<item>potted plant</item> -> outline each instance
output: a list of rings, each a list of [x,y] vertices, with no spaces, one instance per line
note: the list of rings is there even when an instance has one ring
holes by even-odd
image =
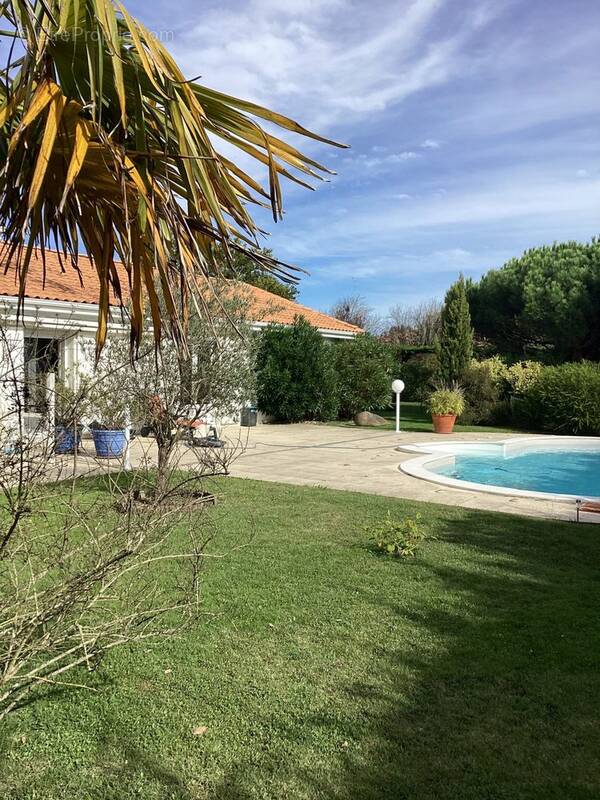
[[[431,415],[435,432],[441,434],[451,434],[457,417],[463,413],[465,406],[464,395],[461,387],[440,387],[430,394],[426,400],[426,406]]]
[[[73,389],[65,376],[65,379],[56,383],[54,391],[54,415],[55,437],[54,449],[57,454],[73,454],[81,442],[81,420],[86,414],[88,409],[87,386],[85,379],[78,379],[78,390]]]
[[[98,387],[98,393],[93,402],[93,421],[89,426],[94,442],[97,457],[104,458],[116,458],[123,455],[127,443],[126,428],[128,424],[128,415],[126,406],[119,398],[113,395],[109,396],[100,383]]]

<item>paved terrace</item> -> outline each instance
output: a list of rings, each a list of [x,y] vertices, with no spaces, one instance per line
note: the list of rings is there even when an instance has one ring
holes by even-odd
[[[399,470],[400,463],[415,456],[396,450],[402,444],[431,441],[437,437],[432,433],[406,433],[305,423],[293,425],[260,425],[250,430],[228,425],[221,437],[244,448],[231,467],[232,475],[245,478],[355,491],[463,507],[532,516],[573,520],[575,516],[575,507],[546,500],[510,497],[488,493],[453,489],[408,476]],[[156,460],[156,447],[151,439],[135,439],[131,449],[132,465],[140,464],[143,459]],[[453,441],[496,440],[509,437],[503,434],[457,433],[452,436]],[[199,459],[194,449],[181,445],[180,463],[193,465]],[[94,460],[80,455],[77,470],[83,472],[93,468]],[[584,521],[598,521],[598,515],[581,515]]]
[[[399,470],[400,463],[416,456],[398,451],[399,446],[413,443],[434,441],[436,434],[410,432],[397,434],[393,431],[330,426],[306,423],[294,425],[262,425],[250,430],[246,449],[233,465],[231,471],[234,476],[354,491],[499,512],[571,520],[576,519],[574,506],[527,498],[511,497],[482,492],[464,491],[446,487],[407,475]],[[493,433],[454,433],[452,441],[473,441],[506,439],[509,435]],[[582,520],[595,521],[596,515],[582,515]]]

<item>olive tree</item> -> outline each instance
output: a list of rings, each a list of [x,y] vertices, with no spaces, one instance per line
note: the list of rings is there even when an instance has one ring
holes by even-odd
[[[140,354],[130,369],[120,369],[119,365],[128,364],[129,344],[123,337],[110,338],[97,366],[96,393],[102,403],[116,396],[128,406],[131,419],[152,430],[157,446],[157,476],[155,490],[158,498],[168,492],[170,477],[177,463],[178,444],[187,436],[196,423],[234,416],[244,404],[252,400],[255,392],[254,335],[245,319],[245,302],[229,293],[224,296],[213,295],[205,301],[210,307],[210,318],[193,312],[186,327],[189,353],[184,356],[169,338],[165,338],[156,354],[150,337],[144,341]],[[198,451],[198,459],[208,458],[206,451]],[[226,472],[226,464],[223,459],[221,465]]]
[[[90,475],[74,475],[72,457],[55,456],[52,426],[52,397],[33,425],[26,410],[23,363],[10,332],[0,327],[0,554],[0,720],[41,690],[64,686],[88,686],[84,672],[93,670],[105,653],[114,648],[151,637],[162,637],[178,629],[185,620],[195,616],[199,603],[199,579],[205,542],[211,529],[201,521],[205,507],[187,503],[138,502],[147,480],[144,470],[123,473],[117,461],[103,469],[92,461]],[[81,418],[77,407],[68,420]],[[192,477],[200,483],[207,470]],[[64,402],[74,402],[71,394]]]

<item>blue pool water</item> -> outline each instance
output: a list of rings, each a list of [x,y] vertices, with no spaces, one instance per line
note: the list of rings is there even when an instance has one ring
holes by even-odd
[[[555,450],[551,451],[532,451],[504,457],[500,451],[496,454],[456,454],[455,463],[441,466],[428,465],[431,471],[450,478],[489,485],[532,491],[593,497],[600,497],[600,450]]]

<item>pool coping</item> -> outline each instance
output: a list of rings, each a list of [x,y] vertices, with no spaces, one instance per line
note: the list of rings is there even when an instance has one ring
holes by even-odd
[[[454,442],[450,441],[444,442],[436,441],[402,445],[396,448],[400,452],[416,454],[418,457],[406,460],[398,465],[399,470],[413,477],[433,483],[460,490],[513,497],[529,498],[574,505],[578,501],[600,501],[600,496],[540,492],[465,481],[437,474],[427,469],[427,465],[444,459],[449,460],[455,457],[452,449],[467,449],[475,447],[502,447],[505,452],[531,449],[532,443],[539,449],[553,449],[558,442],[578,445],[575,449],[588,449],[591,442],[600,452],[600,437],[558,436],[528,436],[494,440],[479,440]]]

